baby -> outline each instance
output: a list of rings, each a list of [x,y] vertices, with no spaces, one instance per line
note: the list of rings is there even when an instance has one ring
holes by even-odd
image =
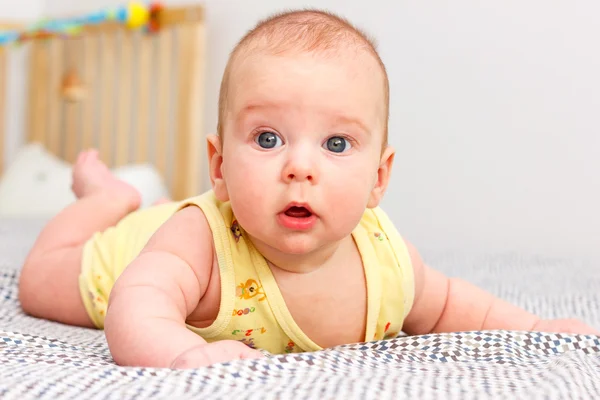
[[[238,359],[261,357],[260,349],[274,354],[313,351],[337,345],[390,338],[402,331],[410,335],[467,330],[510,329],[599,334],[578,320],[544,320],[459,279],[449,278],[424,264],[416,249],[401,237],[379,205],[388,185],[395,152],[387,143],[389,91],[386,70],[372,43],[346,20],[318,10],[282,13],[260,23],[235,46],[225,71],[220,92],[218,134],[207,138],[211,191],[185,201],[164,203],[139,211],[140,195],[129,185],[116,179],[93,151],[81,153],[73,169],[73,190],[78,200],[53,218],[44,228],[28,256],[20,278],[19,296],[23,310],[31,315],[74,325],[104,329],[113,358],[119,365],[183,368],[197,367]]]

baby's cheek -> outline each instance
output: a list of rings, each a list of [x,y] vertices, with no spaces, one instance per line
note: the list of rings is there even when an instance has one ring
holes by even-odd
[[[345,231],[353,229],[360,220],[366,208],[370,192],[365,184],[355,180],[351,180],[346,182],[339,182],[328,186],[327,202],[331,208],[330,215],[335,215],[336,224],[341,231]]]
[[[371,177],[365,175],[365,170],[354,170],[347,174],[336,179],[331,179],[327,186],[331,189],[331,194],[339,198],[341,202],[345,202],[349,205],[353,203],[361,204],[362,202],[366,202],[372,189],[373,185]],[[360,209],[360,205],[357,205]]]
[[[270,162],[265,162],[265,160],[247,155],[243,155],[240,150],[240,154],[236,160],[235,164],[229,166],[230,169],[228,178],[235,182],[236,186],[240,186],[240,189],[250,186],[258,186],[265,189],[265,185],[273,185],[274,181],[279,176],[275,173],[277,166]]]
[[[269,210],[271,205],[269,201],[269,188],[254,179],[249,178],[247,174],[243,173],[233,182],[229,190],[231,205],[234,213],[240,225],[247,229],[252,230],[255,225],[259,224],[264,217],[265,211]]]

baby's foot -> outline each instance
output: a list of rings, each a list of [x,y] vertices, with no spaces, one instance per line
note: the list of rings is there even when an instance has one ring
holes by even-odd
[[[116,178],[108,168],[98,157],[98,152],[94,150],[80,152],[76,162],[73,167],[73,177],[72,190],[78,199],[97,194],[105,194],[113,200],[124,200],[132,211],[140,207],[141,201],[141,195],[134,187],[127,183]]]

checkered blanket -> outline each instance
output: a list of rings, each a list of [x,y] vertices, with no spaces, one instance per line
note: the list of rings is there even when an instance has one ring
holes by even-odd
[[[118,367],[114,364],[102,331],[71,327],[26,316],[20,310],[17,298],[17,282],[19,268],[43,221],[0,220],[0,399],[42,398],[105,399],[172,398],[293,398],[319,399],[340,398],[387,398],[402,396],[451,399],[490,398],[597,398],[600,393],[600,341],[598,337],[501,331],[401,337],[393,340],[349,345],[314,353],[270,357],[257,361],[240,361],[201,369],[181,371],[160,369]],[[446,253],[424,252],[426,261],[447,273],[461,276],[503,297],[546,317],[578,317],[595,326],[600,327],[600,267],[592,263],[505,254],[497,256],[486,255],[469,257]]]

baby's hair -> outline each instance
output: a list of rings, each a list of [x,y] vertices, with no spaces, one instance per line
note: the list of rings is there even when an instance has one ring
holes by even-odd
[[[240,40],[231,53],[221,83],[219,99],[219,111],[217,131],[222,138],[223,130],[224,116],[226,112],[230,77],[232,66],[239,57],[258,49],[274,54],[280,54],[292,51],[299,51],[334,55],[341,50],[352,49],[367,51],[375,58],[382,71],[385,98],[384,147],[387,143],[387,139],[389,108],[389,82],[385,67],[377,51],[375,42],[362,31],[345,19],[330,12],[313,9],[279,12],[261,21]]]

